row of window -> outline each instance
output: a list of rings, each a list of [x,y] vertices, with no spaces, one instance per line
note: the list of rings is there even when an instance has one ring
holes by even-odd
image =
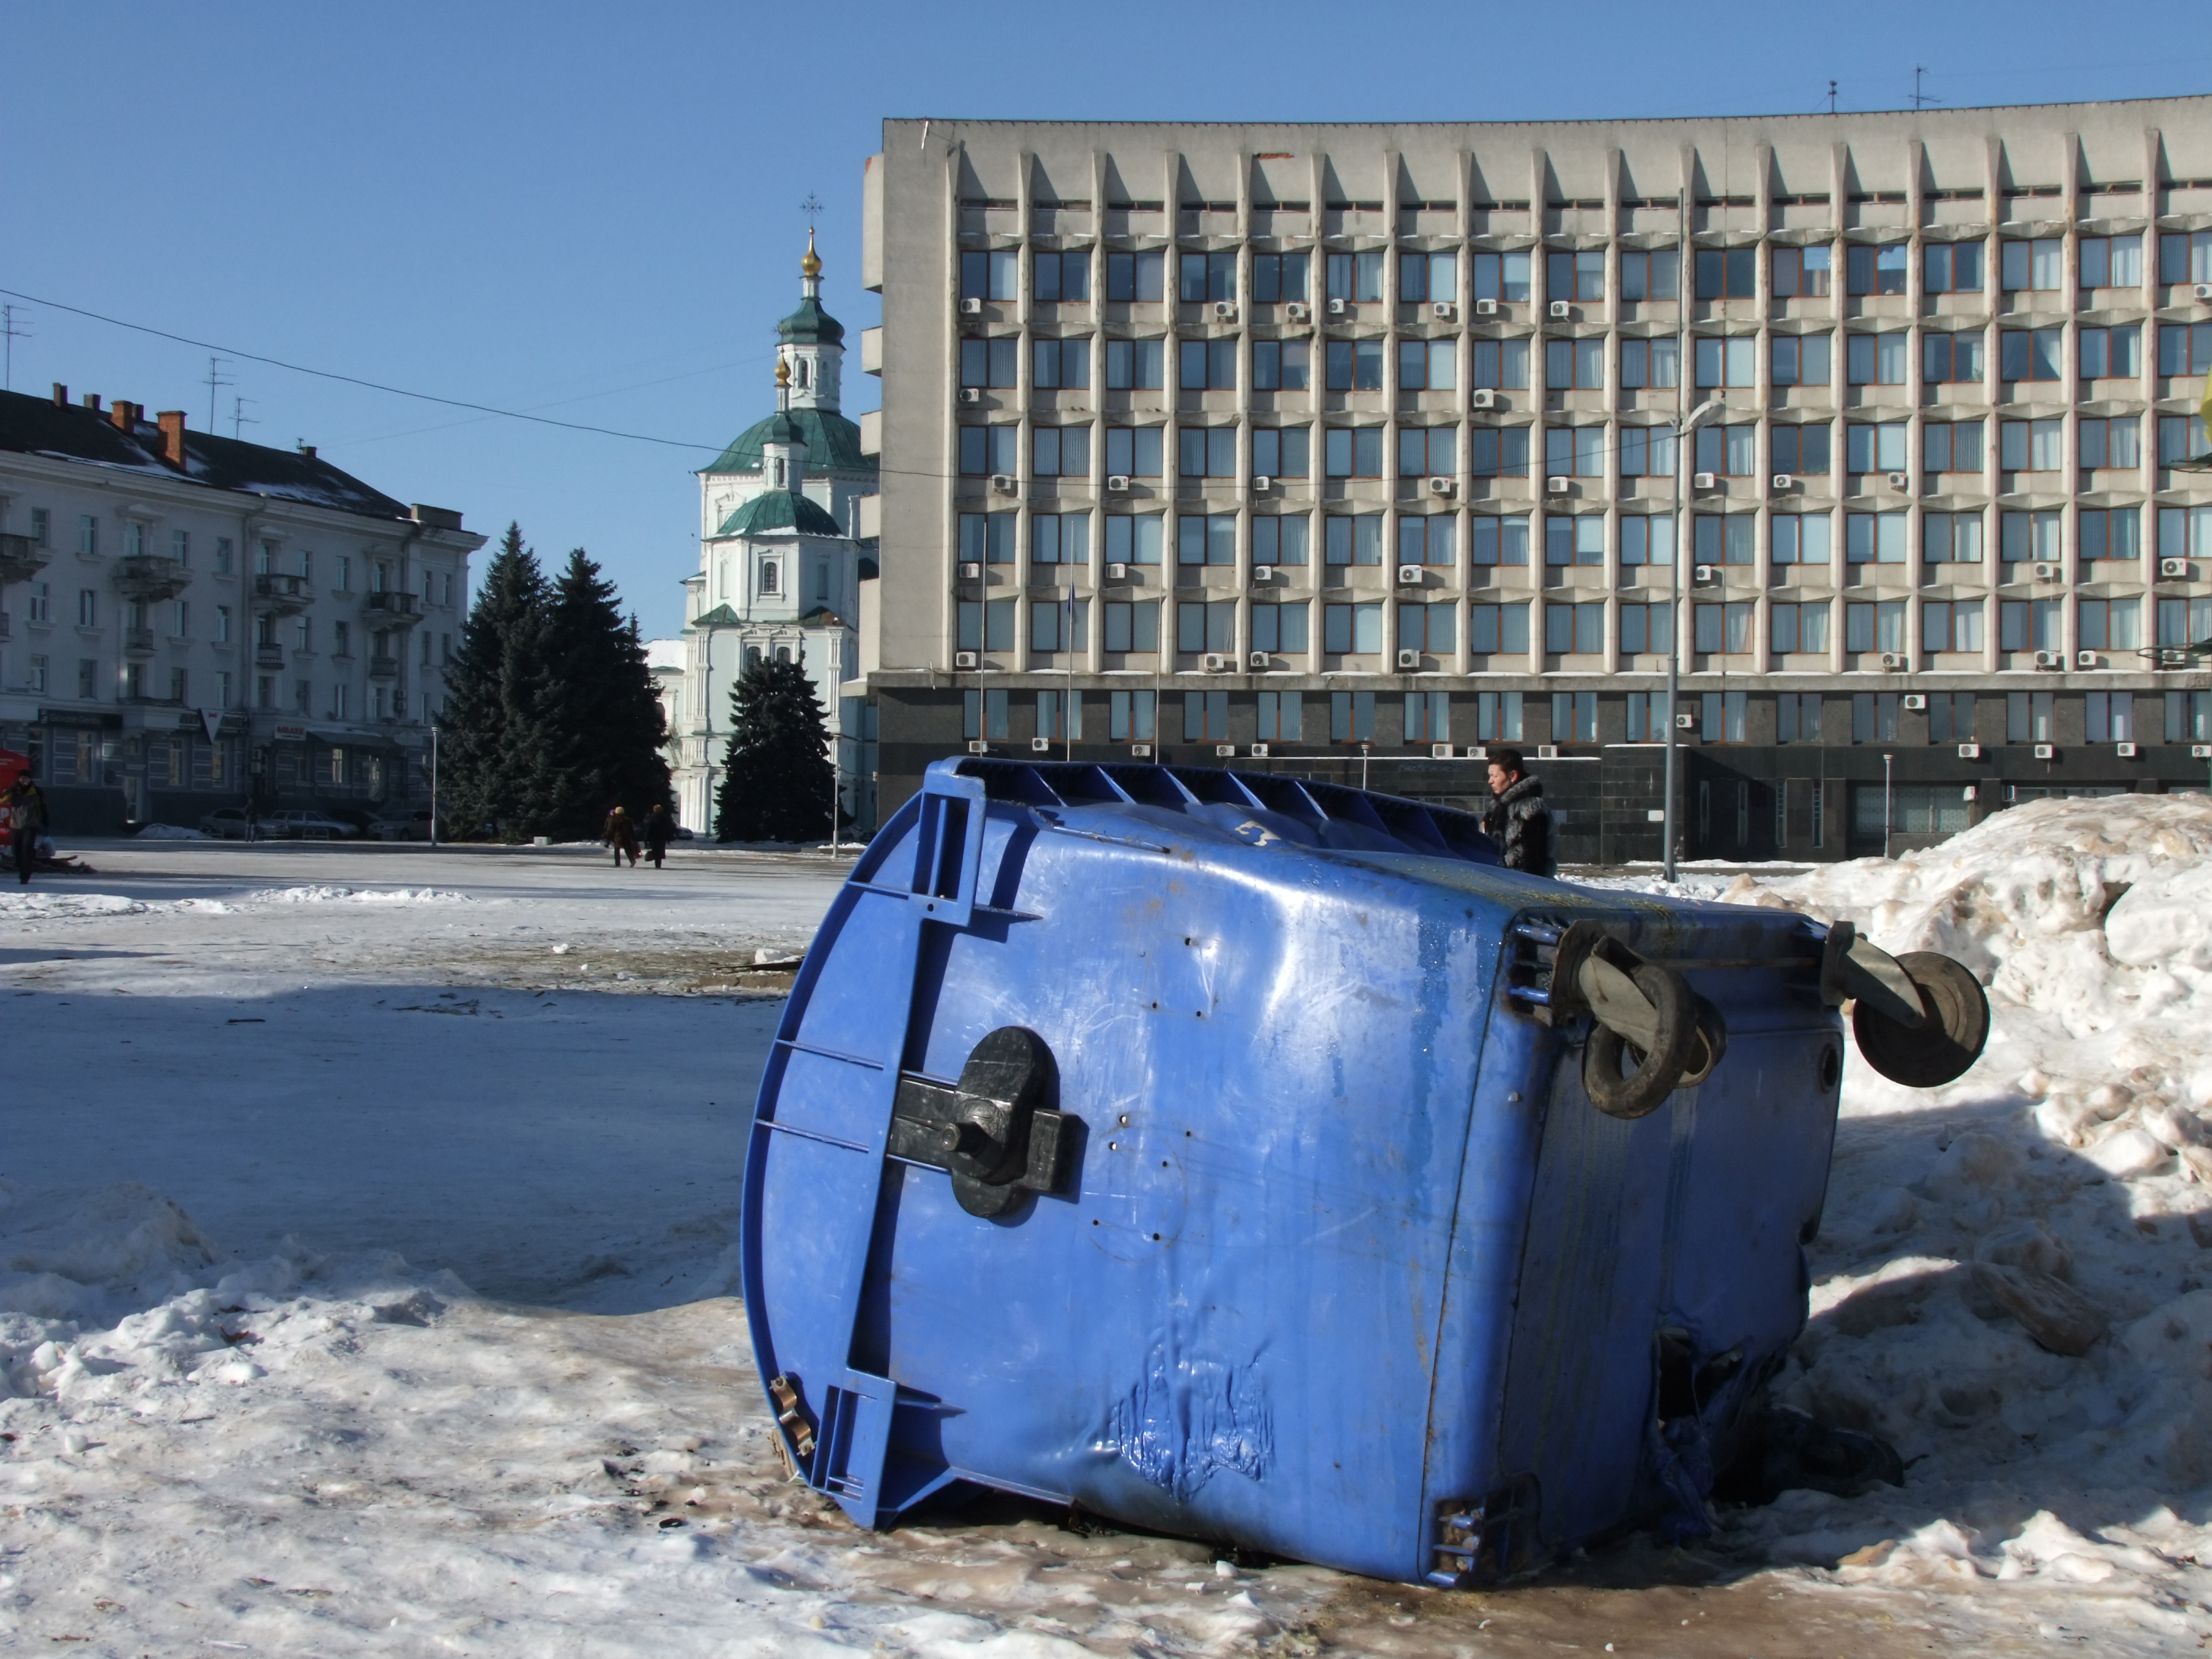
[[[167,639],[181,641],[193,638],[191,601],[181,599],[161,603],[160,612]],[[50,624],[54,622],[52,581],[41,579],[27,583],[27,623]],[[127,632],[152,634],[155,629],[156,607],[146,601],[131,599],[123,605],[121,621]],[[101,591],[94,587],[76,589],[76,625],[84,628],[101,627]],[[208,641],[216,644],[230,643],[234,637],[234,609],[226,604],[210,606]],[[326,625],[331,654],[343,658],[352,653],[353,624],[346,619],[331,619]],[[316,649],[315,619],[307,615],[292,619],[293,648],[300,652]],[[378,658],[397,655],[398,630],[370,630],[370,655]],[[264,611],[255,616],[257,645],[277,646],[280,619]],[[427,629],[419,635],[422,666],[433,664],[434,636]],[[453,635],[448,633],[434,636],[442,642],[441,661],[451,661]]]
[[[1152,250],[1106,254],[1105,296],[1109,302],[1158,302],[1165,300],[1172,269],[1176,301],[1188,305],[1239,301],[1239,253],[1233,250],[1177,253]],[[2078,238],[2078,282],[2082,290],[2138,289],[2144,280],[2145,237],[2133,233]],[[2001,291],[2055,292],[2065,285],[2065,238],[2001,239],[1996,270]],[[1984,291],[1987,237],[1953,240],[1921,240],[1921,291],[1929,295]],[[1905,295],[1910,288],[1911,241],[1852,245],[1844,249],[1844,292],[1857,296]],[[1693,250],[1693,295],[1702,301],[1757,297],[1759,247]],[[1321,254],[1325,297],[1358,304],[1385,300],[1387,249]],[[1599,250],[1544,251],[1547,297],[1589,304],[1607,299],[1607,252]],[[1773,297],[1820,297],[1831,293],[1832,246],[1770,246]],[[1521,304],[1530,301],[1534,251],[1468,254],[1473,298]],[[1086,248],[1033,254],[1031,296],[1039,302],[1087,302],[1091,296],[1091,252]],[[1400,252],[1397,295],[1401,303],[1457,301],[1459,252]],[[1294,252],[1253,253],[1249,296],[1255,304],[1310,301],[1313,254]],[[1020,294],[1018,249],[964,251],[961,257],[960,297],[996,302],[1017,302]],[[1676,299],[1681,264],[1676,248],[1620,252],[1620,298],[1628,301]],[[2167,285],[2212,281],[2212,231],[2160,233],[2157,240],[2156,281]]]
[[[133,520],[124,523],[121,552],[125,557],[166,556],[186,569],[193,568],[195,541],[191,530],[173,529],[163,541],[144,523]],[[256,544],[253,574],[296,574],[307,581],[313,579],[316,556],[311,550],[299,550],[296,572],[281,572],[282,550],[276,542],[264,541]],[[453,573],[424,570],[420,572],[419,595],[424,603],[453,604]],[[101,518],[94,514],[76,515],[75,551],[94,558],[101,554]],[[31,507],[29,538],[35,546],[50,549],[53,544],[54,526],[51,508]],[[384,592],[394,584],[394,566],[390,560],[363,559],[369,592]],[[234,574],[234,545],[231,537],[212,537],[210,571],[216,575]],[[351,592],[356,564],[353,555],[331,555],[331,591]]]
[[[155,702],[195,707],[194,685],[199,685],[200,706],[225,710],[238,708],[238,677],[228,670],[215,671],[198,682],[185,666],[155,669],[143,663],[125,663],[106,684],[115,700],[126,702]],[[365,699],[357,689],[342,682],[331,685],[326,704],[328,718],[405,719],[410,704],[405,693],[395,687],[370,686]],[[33,653],[25,659],[25,688],[36,694],[62,696],[64,686],[55,679],[50,657]],[[98,659],[76,659],[75,699],[87,702],[104,700],[102,665]],[[254,678],[254,707],[264,709],[286,708],[277,676],[258,676]],[[313,682],[303,679],[292,683],[289,710],[306,716],[314,714]],[[427,723],[432,717],[433,693],[416,693],[416,718]]]

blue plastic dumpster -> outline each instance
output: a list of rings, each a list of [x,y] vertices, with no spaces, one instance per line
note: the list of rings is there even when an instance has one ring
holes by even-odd
[[[1940,958],[1898,964],[1793,913],[1602,892],[1505,871],[1470,816],[1290,777],[1149,765],[1029,764],[975,757],[938,763],[859,863],[805,959],[764,1075],[749,1144],[743,1231],[745,1293],[757,1361],[793,1466],[864,1526],[884,1526],[957,1482],[1006,1491],[1138,1525],[1395,1579],[1466,1583],[1643,1519],[1696,1528],[1718,1449],[1802,1328],[1841,1078],[1841,992],[1856,985],[1860,1021],[1931,1076],[1978,1046],[1969,992]]]

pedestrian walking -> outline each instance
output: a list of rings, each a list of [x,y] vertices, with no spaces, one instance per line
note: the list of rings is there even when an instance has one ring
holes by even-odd
[[[1545,802],[1540,781],[1527,773],[1522,751],[1510,748],[1490,748],[1488,777],[1493,799],[1483,813],[1484,830],[1499,845],[1504,867],[1549,878],[1557,872],[1553,817]]]
[[[632,869],[636,866],[639,849],[635,827],[625,807],[617,805],[609,813],[603,833],[604,842],[612,849],[613,864],[619,869],[626,853]]]
[[[663,803],[655,803],[643,825],[643,840],[649,858],[655,869],[664,868],[663,860],[668,845],[675,837],[677,825]]]
[[[20,775],[4,796],[9,812],[10,846],[20,884],[27,885],[38,857],[38,844],[48,826],[48,812],[44,795],[27,774]]]

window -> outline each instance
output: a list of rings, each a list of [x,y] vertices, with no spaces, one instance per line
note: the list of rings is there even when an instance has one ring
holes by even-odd
[[[1327,386],[1333,390],[1381,390],[1383,380],[1383,342],[1377,340],[1332,340],[1327,343]]]
[[[1133,428],[1108,428],[1105,435],[1105,470],[1109,476],[1158,477],[1163,475],[1164,428],[1158,426]]]
[[[2132,598],[2105,600],[2082,599],[2080,602],[2078,621],[2080,646],[2091,650],[2135,650],[2142,646],[2140,600]]]
[[[216,544],[214,565],[216,572],[220,574],[228,574],[231,573],[233,562],[233,544],[229,538],[217,538]]]
[[[970,690],[963,693],[963,733],[968,738],[1001,741],[1008,738],[1008,692],[1003,690]]]
[[[2165,694],[2165,734],[2167,743],[2195,743],[2212,740],[2212,690],[2191,692],[2170,691]]]
[[[1846,515],[1846,562],[1854,564],[1865,563],[1902,564],[1905,562],[1907,514],[1900,511],[1875,514],[1854,513]]]
[[[1252,261],[1252,299],[1256,304],[1309,300],[1309,254],[1303,252],[1287,253],[1255,253]]]
[[[79,517],[79,526],[77,550],[80,555],[94,557],[99,552],[99,522],[95,515],[85,514]]]
[[[1455,473],[1456,427],[1431,428],[1401,427],[1399,430],[1399,473],[1401,477],[1453,477]]]
[[[1404,252],[1400,255],[1400,300],[1406,302],[1452,301],[1457,299],[1457,254],[1450,251],[1429,253]]]
[[[1770,611],[1771,649],[1776,654],[1826,654],[1829,647],[1829,606],[1828,603],[1775,604]]]
[[[1673,514],[1625,515],[1620,520],[1620,556],[1624,586],[1636,585],[1636,574],[1647,566],[1671,564],[1674,556],[1674,536]]]
[[[1397,520],[1399,534],[1398,563],[1449,568],[1455,564],[1456,517],[1451,514],[1421,516],[1402,514]]]
[[[1470,651],[1479,656],[1502,654],[1525,657],[1528,652],[1528,606],[1524,603],[1492,605],[1475,604],[1469,606],[1468,638]]]
[[[2191,325],[2160,325],[2158,334],[2158,373],[2163,376],[2199,375],[2212,372],[2212,322]]]
[[[1756,379],[1756,337],[1749,335],[1722,338],[1711,336],[1692,340],[1696,386],[1701,388],[1753,386]]]
[[[970,426],[960,428],[960,463],[962,474],[971,477],[1017,472],[1018,428],[1012,423],[988,426]]]
[[[1927,294],[1976,293],[1984,289],[1984,243],[1978,240],[1957,242],[1927,242],[1923,246],[1923,289]]]
[[[146,526],[135,520],[125,522],[125,528],[124,552],[126,556],[141,556],[146,553]]]
[[[1471,523],[1470,563],[1475,566],[1526,566],[1528,562],[1528,518],[1520,515],[1506,517],[1490,514],[1476,514]]]
[[[1694,253],[1696,297],[1700,300],[1748,299],[1756,297],[1757,248],[1749,246],[1725,249],[1700,249]]]
[[[2201,596],[2194,599],[2160,599],[2156,609],[2156,644],[2162,647],[2178,647],[2212,640],[2212,597]]]
[[[1547,255],[1547,297],[1554,301],[1600,301],[1605,298],[1605,252],[1601,250],[1576,252],[1553,251]]]
[[[1297,742],[1302,739],[1302,696],[1296,692],[1261,692],[1257,697],[1257,739],[1263,742]]]
[[[1980,473],[1984,464],[1984,422],[1979,419],[1952,422],[1929,422],[1923,424],[1923,466],[1925,473]]]
[[[2200,422],[2193,416],[2159,416],[2157,419],[2157,462],[2162,467],[2193,459],[2197,434]]]
[[[1227,426],[1209,428],[1185,425],[1179,429],[1179,473],[1185,477],[1235,477],[1237,428]]]
[[[1079,389],[1090,386],[1091,342],[1087,337],[1057,340],[1042,339],[1032,341],[1032,386],[1038,389]]]
[[[1011,565],[1016,561],[1016,515],[1011,513],[999,514],[963,514],[959,516],[960,556],[961,562]]]
[[[2086,701],[2086,738],[2088,742],[2129,741],[2136,737],[2132,692],[2088,692]]]
[[[1901,422],[1872,423],[1850,423],[1846,425],[1846,471],[1853,473],[1903,471],[1907,465],[1907,423]]]
[[[1109,340],[1106,342],[1108,389],[1160,389],[1164,383],[1164,341],[1158,339]]]
[[[2142,371],[2141,325],[2132,324],[2108,328],[2084,328],[2079,331],[2080,375],[2083,380],[2137,378]]]
[[[1056,252],[1041,252],[1032,254],[1033,297],[1040,302],[1067,301],[1084,302],[1090,299],[1091,252],[1085,249]]]
[[[1178,519],[1178,563],[1184,566],[1232,567],[1236,561],[1236,517],[1235,514],[1203,515],[1186,513]]]
[[[1550,339],[1546,343],[1546,386],[1553,389],[1602,389],[1605,384],[1605,339],[1601,336],[1573,339]]]
[[[961,341],[960,359],[961,386],[971,387],[1013,387],[1018,382],[1018,337],[1007,337],[991,338],[970,338]]]
[[[1447,742],[1450,739],[1449,696],[1443,691],[1407,693],[1404,702],[1404,740],[1409,744],[1425,742]]]
[[[1555,742],[1595,743],[1597,739],[1595,692],[1569,693],[1561,692],[1552,694],[1552,734]]]
[[[1159,251],[1133,252],[1109,252],[1107,257],[1107,300],[1110,302],[1155,302],[1164,299],[1164,254]],[[966,259],[975,256],[963,254],[963,265]]]
[[[1700,653],[1743,654],[1751,649],[1753,605],[1747,602],[1733,602],[1722,605],[1698,604],[1693,606],[1693,648]]]
[[[1740,514],[1732,515],[1699,514],[1693,518],[1693,540],[1695,560],[1697,563],[1748,566],[1755,562],[1754,538],[1756,519],[1750,514]]]
[[[1251,649],[1272,653],[1302,654],[1309,650],[1309,607],[1303,604],[1282,604],[1255,603],[1251,608]]]
[[[1672,649],[1673,611],[1670,605],[1623,604],[1620,608],[1620,647],[1624,655],[1664,654]]]
[[[180,639],[190,636],[190,621],[189,601],[180,599],[173,601],[171,636]]]
[[[79,589],[78,626],[89,628],[98,626],[98,592],[94,588]]]
[[[2161,507],[2158,508],[2158,556],[2162,558],[2175,557],[2212,560],[2212,506],[2201,505],[2193,507]]]
[[[1376,653],[1382,649],[1382,606],[1379,602],[1352,605],[1339,604],[1323,605],[1323,651],[1340,654],[1350,653]]]
[[[33,654],[29,660],[29,690],[43,693],[48,690],[48,658],[43,654]]]
[[[2162,234],[2160,238],[2160,283],[2168,284],[2212,282],[2212,230]]]
[[[1621,298],[1625,301],[1675,300],[1679,293],[1680,254],[1678,249],[1670,248],[1647,252],[1626,252],[1620,255]]]
[[[1775,471],[1795,475],[1823,476],[1830,471],[1831,427],[1826,423],[1800,425],[1775,425],[1769,433]]]
[[[1675,434],[1671,427],[1623,426],[1618,429],[1620,471],[1623,477],[1672,477],[1676,469]]]
[[[1623,338],[1620,346],[1620,384],[1624,388],[1671,387],[1679,384],[1679,342],[1673,338]]]
[[[1382,517],[1379,514],[1332,516],[1325,520],[1325,562],[1329,565],[1379,565],[1382,562]]]
[[[1984,520],[1979,512],[1952,514],[1928,513],[1923,518],[1923,559],[1925,565],[1982,562],[1984,548]]]
[[[44,507],[34,507],[31,509],[30,538],[35,546],[45,547],[51,545],[51,510]]]
[[[1398,605],[1398,648],[1449,658],[1455,650],[1456,605],[1452,601],[1430,603],[1402,603]]]
[[[1109,515],[1104,520],[1104,556],[1108,562],[1136,565],[1158,565],[1162,560],[1164,519],[1163,514]]]
[[[1091,428],[1086,425],[1061,428],[1038,427],[1032,429],[1032,474],[1036,477],[1086,477],[1090,470],[1089,450]]]
[[[1598,477],[1604,476],[1607,430],[1602,425],[1575,428],[1555,427],[1546,428],[1546,470],[1548,477],[1576,476]]]
[[[1584,603],[1551,603],[1545,605],[1545,649],[1551,654],[1594,654],[1603,651],[1606,605],[1601,602]]]
[[[1851,385],[1901,385],[1905,382],[1909,360],[1910,337],[1903,331],[1895,331],[1875,334],[1856,333],[1847,336],[1847,379]]]
[[[1711,424],[1699,428],[1695,435],[1696,471],[1709,471],[1732,477],[1749,477],[1756,471],[1757,428],[1752,423],[1726,425]]]
[[[1311,520],[1305,516],[1255,515],[1251,524],[1253,564],[1261,566],[1303,566],[1308,563]]]
[[[1775,247],[1772,256],[1772,279],[1775,298],[1820,297],[1829,295],[1832,249],[1826,246],[1801,247]]]
[[[1253,386],[1255,391],[1304,391],[1310,386],[1310,343],[1304,340],[1278,341],[1255,340],[1252,346],[1253,367]]]
[[[1704,743],[1741,743],[1747,740],[1748,696],[1743,692],[1711,692],[1704,694],[1699,734]],[[1740,828],[1738,840],[1743,839]]]
[[[1018,251],[1006,250],[963,252],[961,256],[961,297],[1008,302],[1018,299]]]
[[[2057,380],[2061,376],[2063,330],[2057,328],[2000,331],[2000,376],[2008,380],[2041,381]]]
[[[265,710],[275,708],[275,678],[270,676],[258,676],[256,682],[256,706]]]
[[[2056,511],[2005,512],[2000,517],[2000,556],[2002,562],[2057,562],[2060,557],[2060,514]]]
[[[2124,417],[2084,419],[2078,424],[2079,465],[2086,471],[2104,468],[2136,468],[2141,465],[2140,417],[2131,416]]]
[[[1347,253],[1330,253],[1326,256],[1326,277],[1328,298],[1354,302],[1380,301],[1382,297],[1385,254],[1381,250]],[[1525,254],[1523,285],[1525,296]]]
[[[1546,564],[1555,567],[1575,565],[1598,567],[1604,563],[1605,520],[1601,514],[1571,516],[1554,514],[1546,519]]]
[[[1376,426],[1353,428],[1336,427],[1325,429],[1325,471],[1329,477],[1380,477],[1382,474],[1384,428]]]
[[[1457,344],[1454,339],[1400,341],[1398,350],[1400,388],[1407,391],[1449,391],[1456,388]]]
[[[1472,342],[1472,386],[1478,388],[1503,389],[1526,389],[1529,383],[1529,341],[1525,337],[1496,340],[1479,339]]]
[[[32,623],[44,623],[51,622],[51,586],[47,580],[35,580],[31,583],[28,602],[27,620]]]
[[[1923,335],[1923,380],[1931,384],[1971,384],[1982,382],[1985,373],[1984,335],[1980,330],[1952,333],[1927,333]]]
[[[1155,736],[1155,693],[1150,690],[1115,691],[1109,694],[1109,740],[1118,742],[1152,742]]]
[[[2014,692],[2007,694],[2006,736],[2007,743],[2042,743],[2053,741],[2055,695],[2049,692]]]
[[[2001,284],[2005,290],[2057,290],[2063,286],[2064,242],[2060,237],[2033,240],[2007,240],[2001,244]]]
[[[1530,298],[1530,255],[1526,250],[1500,253],[1476,253],[1472,256],[1473,295],[1476,300],[1491,299],[1510,303],[1524,303]]]
[[[1235,336],[1206,340],[1185,339],[1179,343],[1179,386],[1186,390],[1236,390],[1238,342]]]
[[[2080,286],[2084,289],[2141,288],[2142,278],[2142,241],[2140,233],[2128,235],[2081,238],[2078,245]]]
[[[1085,650],[1087,643],[1088,604],[1080,599],[1065,598],[1058,599],[1034,600],[1030,602],[1030,645],[1033,651],[1042,653]]]
[[[1666,696],[1662,693],[1631,692],[1626,698],[1626,740],[1631,743],[1662,742],[1670,724]]]
[[[1981,653],[1984,645],[1983,606],[1979,600],[1951,602],[1927,601],[1922,606],[1921,649],[1927,653]]]
[[[1856,245],[1847,249],[1847,289],[1853,295],[1903,295],[1906,290],[1907,244],[1898,242],[1877,246]]]
[[[276,550],[275,544],[268,541],[262,541],[257,544],[255,561],[255,574],[276,574]]]
[[[1896,693],[1855,693],[1852,699],[1853,713],[1852,740],[1856,743],[1896,740],[1900,698]],[[1879,790],[1861,790],[1862,801],[1870,793],[1879,799]]]
[[[1477,695],[1477,739],[1480,742],[1518,742],[1523,739],[1523,694],[1516,692],[1483,692]]]
[[[1272,477],[1306,477],[1310,476],[1310,433],[1309,428],[1297,427],[1283,428],[1255,428],[1251,435],[1253,474]]]
[[[1936,693],[1929,696],[1927,714],[1929,741],[1939,743],[1973,742],[1976,732],[1976,695],[1970,692],[1958,693]]]
[[[80,699],[92,699],[97,696],[97,660],[80,659],[78,662],[78,687],[77,695]]]
[[[1087,566],[1090,559],[1089,541],[1091,514],[1082,512],[1057,514],[1042,514],[1032,515],[1030,558],[1033,566]],[[827,583],[827,565],[822,568],[823,580]]]
[[[1012,599],[986,601],[984,605],[984,629],[983,648],[994,652],[1009,652],[1015,648],[1016,601]]]
[[[2005,471],[2048,471],[2060,469],[2063,458],[2064,422],[2061,418],[2030,422],[2001,421],[1999,466]]]
[[[1158,651],[1159,607],[1156,600],[1136,602],[1109,601],[1103,605],[1103,648],[1109,653],[1125,652],[1152,653]]]
[[[1826,332],[1804,335],[1775,335],[1771,341],[1771,380],[1776,386],[1825,386],[1831,382],[1830,337]]]
[[[333,686],[330,717],[336,719],[348,719],[349,687],[342,683]],[[312,682],[301,680],[295,683],[295,707],[297,713],[303,714],[310,714],[312,702]]]
[[[1370,692],[1331,692],[1330,741],[1340,743],[1368,743],[1374,739],[1375,694]]]
[[[1529,428],[1524,425],[1500,428],[1476,427],[1469,434],[1469,469],[1474,477],[1526,476],[1529,465]]]

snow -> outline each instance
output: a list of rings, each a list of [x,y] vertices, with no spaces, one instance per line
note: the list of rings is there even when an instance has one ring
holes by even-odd
[[[134,838],[139,840],[204,840],[211,838],[198,829],[159,823],[149,823],[140,829]]]
[[[1887,949],[1947,949],[1990,980],[1995,1031],[1984,1061],[1946,1091],[1896,1090],[1851,1061],[1807,1334],[1777,1386],[1795,1404],[1889,1437],[1911,1462],[1906,1486],[1850,1500],[1793,1492],[1686,1555],[1634,1541],[1594,1553],[1589,1575],[1480,1595],[1437,1595],[1289,1565],[1249,1571],[1181,1540],[1064,1532],[1036,1507],[999,1499],[874,1537],[781,1476],[751,1369],[730,1248],[744,1114],[779,1006],[777,962],[803,950],[844,868],[829,859],[677,848],[665,871],[611,871],[597,851],[179,842],[96,848],[101,874],[0,892],[0,1008],[9,1012],[0,1187],[0,1631],[122,1656],[222,1646],[286,1652],[1057,1655],[1346,1650],[1797,1651],[1806,1629],[1868,1655],[2070,1638],[2112,1654],[2191,1650],[2211,1629],[2212,1503],[2212,1276],[2197,1260],[2212,1241],[2212,908],[2202,902],[2212,805],[2182,797],[2022,806],[1929,853],[1808,872],[1684,872],[1683,891],[1853,917]],[[1678,1622],[1700,1621],[1698,1649],[1669,1645]]]

